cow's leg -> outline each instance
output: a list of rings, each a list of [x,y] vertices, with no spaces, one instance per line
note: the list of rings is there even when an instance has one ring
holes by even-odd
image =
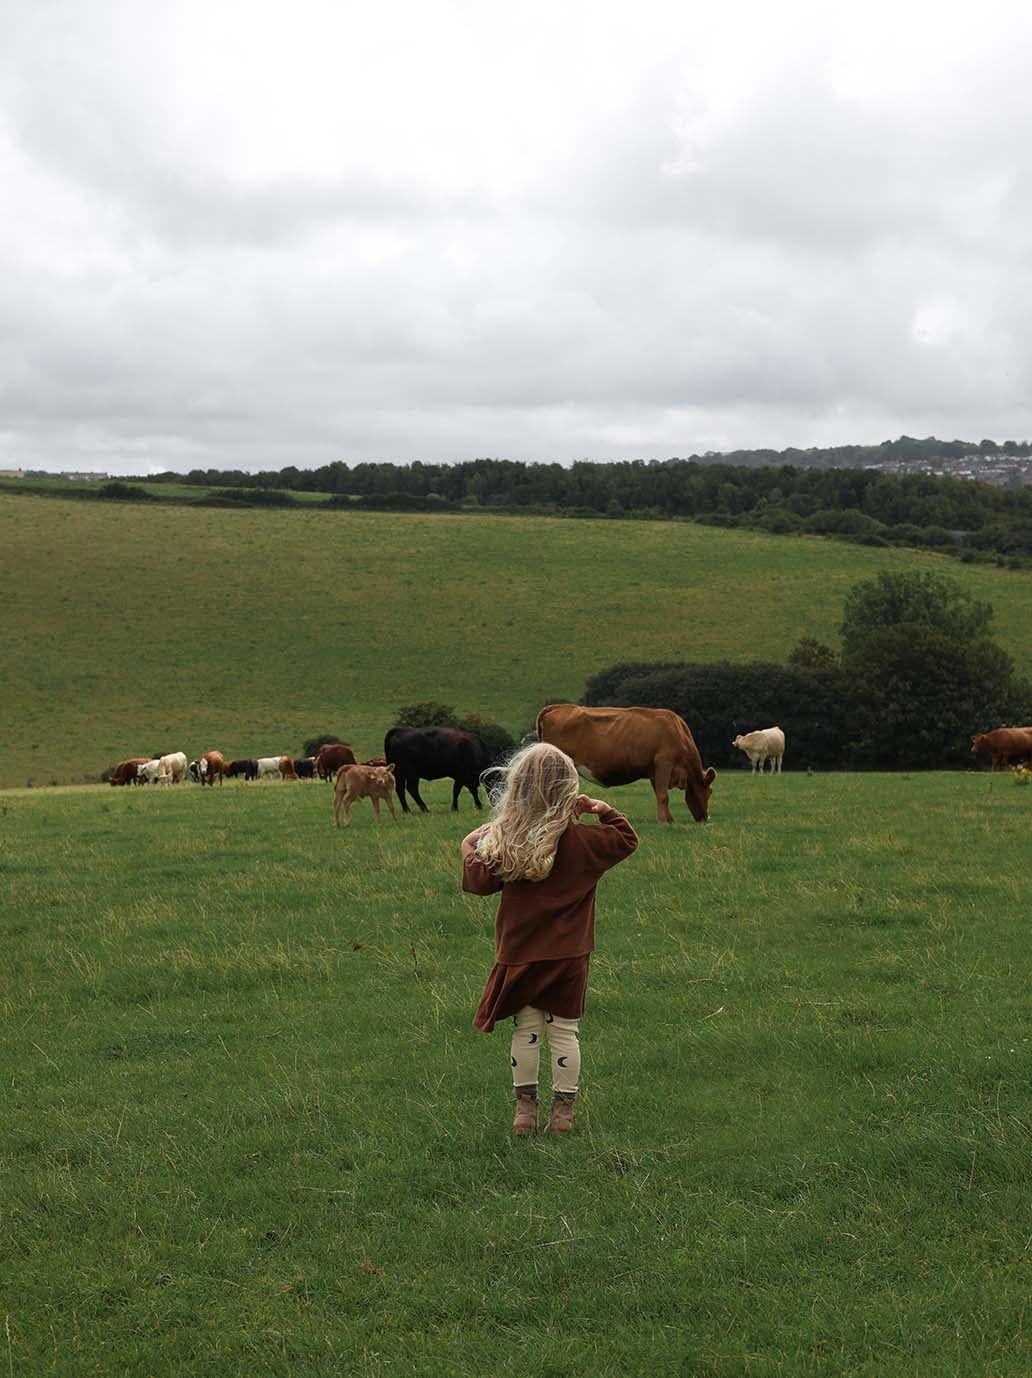
[[[372,801],[374,812],[374,816],[376,825],[380,825],[380,801],[378,797],[372,795]]]
[[[334,814],[335,827],[340,828],[340,823],[339,818],[342,800],[341,796],[335,789],[334,794],[333,806]]]
[[[657,821],[672,824],[674,820],[669,807],[669,785],[672,773],[670,763],[661,761],[656,763],[652,781],[657,805]]]
[[[398,821],[396,812],[394,806],[393,796],[389,793],[386,797],[386,802],[392,819],[396,822]]]
[[[407,783],[405,775],[396,773],[396,786],[398,797],[403,811],[406,815],[410,812],[406,797],[406,785]]]
[[[428,813],[429,811],[421,797],[418,789],[419,777],[417,776],[411,778],[408,785],[409,791],[413,799],[423,813]]]
[[[453,780],[453,787],[452,812],[458,812],[458,800],[460,792],[463,786],[457,778]]]
[[[478,791],[479,785],[480,784],[476,783],[472,786],[468,786],[475,805],[478,810],[482,809],[482,806]]]

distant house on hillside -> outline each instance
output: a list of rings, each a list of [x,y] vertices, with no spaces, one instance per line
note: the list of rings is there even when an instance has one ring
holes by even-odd
[[[67,471],[59,473],[59,477],[65,480],[80,481],[108,480],[110,476],[107,472],[91,471],[83,472]]]

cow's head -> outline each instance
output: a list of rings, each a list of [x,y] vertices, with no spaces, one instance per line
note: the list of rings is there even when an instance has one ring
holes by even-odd
[[[709,767],[697,778],[687,778],[685,782],[685,801],[693,817],[696,822],[706,822],[709,818],[708,808],[716,773],[714,767]]]
[[[978,753],[983,750],[984,740],[984,734],[978,734],[973,736],[971,749],[972,753]]]
[[[737,748],[741,746],[743,738],[740,733],[733,741],[731,744],[733,747]]]

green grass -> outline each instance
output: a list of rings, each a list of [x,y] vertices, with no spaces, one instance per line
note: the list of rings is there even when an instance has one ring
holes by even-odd
[[[494,903],[458,893],[457,843],[475,816],[446,812],[447,785],[428,787],[433,814],[375,828],[366,805],[347,834],[332,829],[329,790],[316,784],[22,791],[0,795],[0,1007],[4,1096],[0,1127],[0,1371],[15,1374],[522,1375],[558,1378],[640,1375],[1026,1375],[1032,1368],[1027,1322],[1031,1113],[1026,873],[1031,792],[980,774],[790,776],[755,780],[740,772],[718,778],[710,826],[659,827],[646,786],[613,792],[642,834],[640,851],[603,881],[584,1038],[584,1088],[570,1140],[512,1141],[506,1030],[485,1038],[469,1022],[491,961]]]
[[[362,756],[376,754],[399,706],[432,697],[522,731],[546,697],[579,698],[590,673],[622,659],[783,659],[803,635],[836,642],[844,595],[854,582],[885,569],[941,569],[996,606],[998,633],[1026,671],[1032,670],[1032,649],[1025,634],[1032,574],[960,565],[932,555],[670,523],[304,511],[199,510],[0,496],[0,579],[6,592],[0,671],[0,712],[5,728],[0,787],[93,779],[119,759],[154,751],[223,749],[227,757],[298,753],[305,737],[332,731],[352,741]]]

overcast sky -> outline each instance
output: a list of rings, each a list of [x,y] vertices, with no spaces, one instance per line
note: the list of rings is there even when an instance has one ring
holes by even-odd
[[[1032,437],[1032,10],[1022,3],[707,4],[560,0],[381,0],[175,0],[0,0],[0,465],[131,473],[213,466],[251,469],[368,460],[659,458],[729,448],[871,442],[900,435]]]

